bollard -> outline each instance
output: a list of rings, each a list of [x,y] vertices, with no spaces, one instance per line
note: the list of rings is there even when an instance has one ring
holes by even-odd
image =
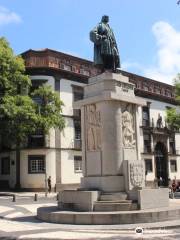
[[[59,201],[59,193],[57,193],[57,201]]]
[[[38,196],[37,192],[34,196],[34,201],[37,201],[38,200]]]
[[[14,193],[12,202],[16,202],[16,195]]]

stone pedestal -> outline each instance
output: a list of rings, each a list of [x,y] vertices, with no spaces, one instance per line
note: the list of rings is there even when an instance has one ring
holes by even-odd
[[[139,172],[143,177],[142,182],[138,183],[138,187],[144,187],[144,168],[142,162],[139,160],[138,139],[137,135],[138,131],[137,121],[138,117],[138,106],[147,104],[144,100],[135,96],[134,93],[134,84],[130,83],[128,78],[120,74],[108,73],[104,73],[100,75],[89,79],[89,84],[84,89],[84,100],[75,103],[75,107],[81,108],[82,116],[82,131],[83,153],[83,174],[84,176],[81,181],[81,188],[93,189],[95,188],[101,191],[114,192],[131,190],[128,184],[124,184],[129,178],[130,168],[124,165],[124,160],[137,162],[136,168],[141,167]]]
[[[136,200],[140,208],[144,209],[147,202],[146,195],[143,190],[145,185],[145,177],[144,162],[140,159],[139,142],[139,124],[138,107],[146,104],[145,100],[134,95],[134,84],[130,83],[128,78],[120,74],[105,72],[105,73],[89,79],[89,84],[84,87],[84,99],[75,103],[73,107],[81,109],[82,135],[83,167],[83,175],[81,182],[80,191],[62,192],[61,202],[58,206],[68,206],[68,201],[71,206],[76,206],[77,210],[93,210],[92,198],[100,208],[96,201],[101,201],[101,194],[109,194],[110,198],[114,199],[113,194],[119,193],[119,196],[127,196],[129,200]],[[168,199],[167,191],[164,191],[164,198]],[[152,194],[150,189],[145,192],[150,196]],[[155,191],[156,198],[158,203],[158,191]],[[164,207],[168,201],[164,200],[163,205]],[[81,204],[84,200],[89,204]],[[119,210],[122,207],[118,206]]]

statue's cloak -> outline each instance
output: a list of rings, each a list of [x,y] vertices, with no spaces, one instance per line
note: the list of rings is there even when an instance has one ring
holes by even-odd
[[[108,56],[112,56],[114,57],[114,61],[116,61],[116,67],[120,67],[119,55],[117,46],[114,34],[112,30],[109,25],[110,24],[105,24],[102,22],[101,21],[90,33],[90,39],[94,44],[94,61],[95,65],[103,65],[103,61],[102,56],[104,55]],[[104,40],[103,36],[107,36],[106,37]]]

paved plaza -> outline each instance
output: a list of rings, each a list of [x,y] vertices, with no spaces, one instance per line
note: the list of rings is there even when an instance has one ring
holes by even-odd
[[[57,202],[56,198],[56,194],[51,194],[46,198],[43,192],[38,195],[38,201],[34,201],[34,193],[20,193],[16,195],[16,202],[12,202],[12,196],[5,196],[2,194],[0,194],[0,239],[86,239],[90,240],[95,239],[102,239],[106,240],[111,239],[124,239],[122,240],[131,239],[180,239],[180,220],[176,221],[167,222],[159,223],[131,225],[98,225],[74,225],[58,224],[48,223],[40,221],[36,218],[36,211],[38,207],[45,206],[56,206]],[[171,205],[180,205],[180,199],[171,199]],[[135,233],[135,229],[139,226],[143,228],[143,234],[139,234]]]

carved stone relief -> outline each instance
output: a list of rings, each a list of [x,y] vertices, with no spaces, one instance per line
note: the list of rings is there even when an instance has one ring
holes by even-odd
[[[142,187],[144,180],[144,171],[143,164],[141,163],[131,163],[130,166],[130,180],[133,187]]]
[[[89,151],[93,151],[100,150],[101,148],[101,125],[100,112],[98,111],[96,111],[96,106],[97,105],[94,104],[86,106],[86,122],[87,130],[86,134],[87,142],[87,150]]]
[[[125,147],[129,147],[134,148],[136,143],[135,136],[134,118],[133,115],[132,110],[132,106],[130,105],[128,105],[125,109],[123,113],[122,114],[122,125],[123,141],[123,146]]]

